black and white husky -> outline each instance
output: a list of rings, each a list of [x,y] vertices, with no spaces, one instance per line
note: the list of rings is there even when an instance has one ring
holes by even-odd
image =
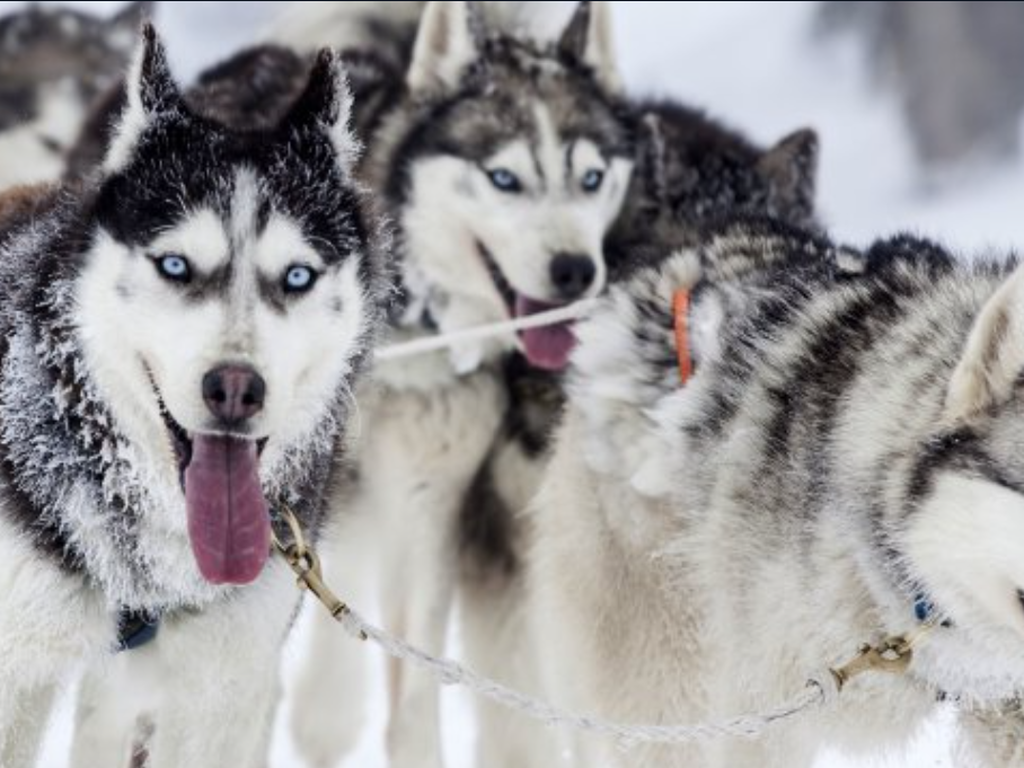
[[[851,682],[834,703],[754,740],[711,742],[701,748],[651,748],[623,754],[610,745],[581,738],[575,745],[576,764],[674,767],[809,766],[823,744],[866,751],[904,742],[941,699],[951,703],[967,724],[969,765],[1020,765],[1024,668],[1021,447],[1024,279],[1015,259],[962,264],[936,245],[907,236],[879,242],[864,253],[838,247],[819,236],[760,220],[732,222],[617,289],[581,331],[568,411],[533,519],[538,531],[530,567],[533,616],[548,638],[550,692],[563,703],[633,722],[691,722],[771,707],[798,692],[808,676],[846,660],[859,645],[933,625],[905,675],[866,675]],[[673,294],[689,290],[686,354],[694,374],[681,384]]]
[[[31,766],[54,690],[82,663],[96,664],[119,643],[134,644],[133,632],[159,621],[158,639],[137,652],[149,663],[153,679],[136,683],[157,726],[148,747],[150,766],[261,766],[266,756],[278,653],[299,602],[293,579],[280,559],[269,559],[272,519],[282,503],[290,506],[315,536],[328,506],[354,382],[381,314],[384,244],[377,219],[351,173],[355,145],[346,127],[351,103],[338,60],[327,51],[319,56],[302,95],[277,127],[253,131],[234,130],[194,112],[184,103],[168,71],[162,46],[148,27],[128,77],[126,104],[100,172],[82,188],[27,190],[4,200],[0,263],[0,765]],[[124,765],[128,743],[121,752],[75,756],[82,765]]]
[[[153,2],[134,2],[108,20],[70,9],[37,5],[0,17],[0,190],[17,184],[56,181],[63,174],[68,153],[91,109],[120,79],[129,62],[142,20],[152,12]]]

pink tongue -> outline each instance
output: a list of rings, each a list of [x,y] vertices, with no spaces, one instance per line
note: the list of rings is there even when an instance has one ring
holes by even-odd
[[[191,460],[185,471],[185,493],[189,534],[195,559],[203,578],[214,584],[246,584],[257,578],[269,556],[270,528],[268,507],[259,480],[256,442],[232,438],[198,435],[193,440]]]
[[[577,341],[568,322],[563,323],[526,330],[521,333],[527,359],[533,366],[544,369],[557,371],[562,370],[567,366],[569,356]],[[514,310],[516,317],[522,317],[558,307],[560,305],[545,304],[517,293]]]

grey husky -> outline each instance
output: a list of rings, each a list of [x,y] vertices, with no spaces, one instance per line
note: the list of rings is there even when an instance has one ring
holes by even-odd
[[[710,742],[701,747],[646,748],[625,755],[608,744],[579,740],[573,747],[577,765],[724,766],[807,766],[824,744],[863,752],[903,743],[941,701],[952,702],[967,727],[961,759],[980,765],[1021,764],[1019,696],[1024,685],[1024,609],[1021,602],[1021,492],[1019,463],[1022,276],[1015,258],[962,263],[937,245],[906,235],[878,242],[865,252],[836,246],[821,236],[758,219],[733,221],[705,233],[698,244],[634,275],[581,330],[568,410],[533,518],[538,532],[530,564],[532,613],[551,639],[549,685],[570,705],[632,722],[690,722],[773,707],[798,693],[808,677],[847,660],[860,644],[930,628],[905,675],[867,675],[852,681],[835,702],[753,740]],[[685,321],[693,374],[681,383],[672,296],[682,288],[691,296]]]
[[[315,538],[330,505],[353,386],[382,315],[386,238],[369,199],[352,177],[355,144],[347,128],[351,102],[336,55],[322,51],[299,98],[276,127],[245,131],[220,124],[186,105],[168,71],[162,46],[148,26],[127,78],[126,101],[100,170],[84,185],[18,191],[3,199],[0,256],[0,765],[31,766],[53,693],[79,664],[98,664],[117,646],[133,647],[159,627],[157,641],[135,651],[153,673],[135,686],[158,725],[148,745],[149,766],[261,766],[266,756],[278,653],[300,599],[283,560],[270,557],[271,530],[288,535],[277,516],[287,504]],[[82,765],[123,765],[130,744],[100,744]]]
[[[126,68],[142,22],[153,10],[153,3],[137,2],[127,6],[108,20],[73,10],[32,4],[28,8],[0,17],[0,189],[19,184],[58,180],[63,173],[68,151],[92,108],[121,78]]]

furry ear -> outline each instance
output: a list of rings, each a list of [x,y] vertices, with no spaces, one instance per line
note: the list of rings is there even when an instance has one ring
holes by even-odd
[[[645,193],[660,206],[667,204],[668,193],[666,145],[662,129],[661,120],[657,113],[649,112],[642,117],[640,140],[640,154],[637,160],[637,166],[634,172],[644,181]]]
[[[802,129],[788,135],[764,153],[758,161],[758,169],[770,184],[772,200],[776,209],[786,211],[791,219],[795,213],[802,219],[809,220],[814,216],[816,181],[819,153],[819,141],[816,132],[811,129]]]
[[[610,7],[607,2],[582,0],[578,5],[558,44],[559,52],[590,67],[601,86],[609,93],[617,93],[621,91],[622,85],[614,52],[611,28]]]
[[[974,323],[963,352],[950,381],[945,403],[947,415],[954,423],[962,423],[1009,399],[1024,366],[1024,267],[1020,267],[1002,284],[982,308]]]
[[[407,74],[407,85],[413,93],[458,87],[464,73],[482,55],[481,40],[481,15],[473,3],[462,0],[431,0],[424,10],[414,46],[411,64]]]
[[[142,42],[136,50],[125,84],[126,105],[114,129],[114,134],[103,167],[109,173],[123,169],[128,163],[142,133],[157,117],[169,115],[184,114],[187,109],[169,68],[164,47],[151,24],[146,23],[142,29]]]
[[[330,138],[339,156],[340,162],[346,169],[350,168],[358,152],[358,145],[349,129],[353,100],[342,64],[337,54],[329,47],[320,50],[309,76],[306,87],[285,118],[285,122],[294,126],[311,125],[317,127]]]

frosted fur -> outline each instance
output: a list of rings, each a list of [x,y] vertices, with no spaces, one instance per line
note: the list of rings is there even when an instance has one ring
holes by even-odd
[[[344,78],[335,56],[322,53],[294,107],[277,122],[255,132],[194,113],[179,96],[154,30],[146,27],[114,162],[79,186],[17,190],[0,199],[0,587],[0,765],[13,768],[30,766],[54,691],[83,663],[90,667],[77,717],[76,760],[85,766],[124,764],[137,716],[157,725],[147,744],[150,768],[256,766],[266,757],[278,655],[300,597],[280,558],[271,558],[245,586],[214,586],[203,579],[194,554],[183,484],[197,434],[250,441],[270,513],[287,502],[315,542],[335,492],[356,379],[370,353],[386,297],[386,232],[366,192],[352,179]],[[126,608],[161,617],[160,638],[139,657],[157,668],[161,684],[146,697],[124,696],[96,663],[113,648],[120,612]],[[247,367],[266,387],[256,409],[240,420],[228,419],[210,404],[204,381],[225,366]],[[315,274],[305,290],[294,290],[287,276],[298,265]],[[185,278],[175,278],[161,267],[170,254],[185,260]],[[29,626],[39,642],[24,643],[23,628]]]

